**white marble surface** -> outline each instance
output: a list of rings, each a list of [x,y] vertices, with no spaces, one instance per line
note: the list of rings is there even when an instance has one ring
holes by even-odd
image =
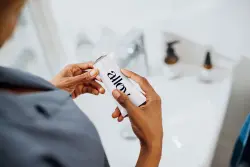
[[[205,167],[210,166],[213,156],[221,127],[224,119],[231,90],[231,84],[232,82],[230,72],[223,80],[209,84],[202,83],[198,81],[196,76],[183,77],[175,80],[168,80],[162,76],[149,78],[150,82],[162,98],[163,125],[164,127],[164,138],[162,158],[160,166],[163,167],[169,166],[180,167],[186,166],[195,167]],[[101,137],[104,146],[111,166],[115,166],[126,167],[135,165],[139,152],[139,144],[138,140],[124,140],[121,136],[121,130],[129,123],[127,119],[122,123],[117,123],[116,120],[112,120],[111,115],[116,106],[111,96],[107,94],[96,97],[89,95],[85,95],[79,98],[76,102],[79,106],[89,117],[93,121],[97,128]]]

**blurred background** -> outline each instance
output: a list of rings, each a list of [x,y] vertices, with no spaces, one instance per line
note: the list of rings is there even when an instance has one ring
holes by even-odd
[[[176,52],[180,59],[181,67],[177,68],[178,74],[181,70],[182,76],[192,76],[195,82],[189,85],[196,87],[194,83],[199,82],[195,79],[200,73],[206,51],[212,50],[212,59],[217,71],[212,78],[223,84],[213,88],[215,98],[217,92],[223,92],[222,87],[229,86],[225,93],[224,102],[220,103],[225,109],[225,114],[221,114],[219,123],[215,126],[218,132],[214,140],[216,144],[211,162],[212,166],[226,166],[230,158],[234,143],[244,120],[250,109],[249,101],[250,95],[249,71],[250,67],[250,1],[246,0],[123,0],[94,0],[90,1],[84,0],[32,0],[27,4],[20,17],[15,33],[12,37],[0,51],[0,65],[8,66],[30,72],[49,80],[67,64],[81,62],[94,61],[104,52],[115,52],[115,58],[121,67],[130,69],[151,79],[157,87],[158,82],[168,82],[167,74],[164,69],[165,65],[164,60],[166,56],[167,42],[179,39],[180,43],[175,46]],[[90,119],[97,121],[91,113]],[[87,110],[91,110],[91,107],[82,106]],[[103,137],[104,145],[106,140],[111,139]],[[226,78],[228,83],[224,86],[223,85]],[[182,80],[173,84],[178,85]],[[177,86],[176,91],[182,89]],[[114,165],[116,161],[110,160]],[[206,100],[209,97],[203,96]],[[108,155],[112,156],[108,150]]]
[[[40,0],[36,1],[30,1],[23,12],[18,26],[15,33],[6,46],[1,52],[1,64],[14,65],[28,70],[47,78],[51,77],[57,73],[62,67],[69,63],[84,61],[95,60],[101,52],[107,52],[117,50],[122,53],[119,59],[123,60],[138,54],[147,54],[140,57],[145,57],[149,75],[154,75],[158,72],[159,64],[165,56],[165,43],[167,40],[163,33],[168,32],[174,33],[193,42],[202,46],[208,45],[221,54],[233,60],[239,60],[239,56],[244,56],[249,57],[250,53],[249,45],[250,41],[249,34],[250,23],[246,19],[250,16],[249,7],[249,2],[246,0],[237,1],[231,0],[175,0],[141,1],[143,0],[129,1],[121,1],[110,0],[106,1],[94,0],[90,2],[79,0],[70,1],[64,0]],[[124,66],[129,66],[131,62],[127,60],[120,65]],[[32,69],[31,64],[35,65],[35,61],[40,68]],[[139,51],[134,51],[132,47],[138,47],[135,45],[139,45]],[[19,61],[19,57],[24,57],[24,63]],[[22,56],[24,52],[29,52],[28,56]],[[16,47],[15,51],[7,48],[13,48],[12,46]]]

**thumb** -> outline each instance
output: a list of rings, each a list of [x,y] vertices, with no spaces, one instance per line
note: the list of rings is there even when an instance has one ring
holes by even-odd
[[[71,82],[73,84],[77,84],[90,81],[96,78],[99,73],[98,69],[93,69],[91,70],[80,75],[79,75],[72,77]]]
[[[135,111],[137,108],[131,101],[128,97],[127,95],[126,95],[122,92],[118,90],[114,90],[112,93],[113,96],[120,105],[126,109],[129,115],[129,116],[133,116],[133,113],[135,113]]]

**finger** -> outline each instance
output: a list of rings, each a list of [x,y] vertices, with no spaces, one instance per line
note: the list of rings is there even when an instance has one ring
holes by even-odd
[[[133,72],[125,69],[121,69],[121,71],[126,77],[130,78],[136,82],[137,83],[138,83],[142,90],[147,94],[150,92],[154,91],[153,87],[149,84],[148,80]]]
[[[102,94],[106,93],[105,92],[105,89],[100,85],[102,84],[97,83],[99,82],[93,81],[91,82],[90,83],[91,87],[97,90]]]
[[[76,97],[75,93],[73,92],[71,95],[72,99],[75,99]]]
[[[99,73],[100,72],[96,69],[93,69],[83,74],[69,78],[72,80],[70,82],[73,84],[79,84],[84,82],[88,82],[89,81],[94,80]]]
[[[124,117],[120,115],[118,118],[118,122],[122,122],[124,119]]]
[[[127,95],[126,95],[122,92],[118,90],[114,90],[112,93],[113,97],[116,99],[119,104],[125,108],[130,116],[134,116],[132,115],[136,114],[136,111],[138,107],[135,106],[130,100]]]
[[[99,91],[90,87],[84,87],[83,90],[84,93],[89,93],[94,95],[98,95],[99,93]]]
[[[83,92],[83,87],[85,87],[81,84],[82,85],[77,85],[74,92],[76,97],[77,97],[85,92]]]
[[[93,69],[88,69],[90,70],[82,70],[76,74],[78,75],[89,72],[89,71]],[[98,81],[103,82],[99,75],[97,75],[95,79]]]
[[[83,73],[89,72],[89,71],[93,69],[88,69],[86,70],[81,70],[81,71],[80,74],[78,72],[77,76],[78,75],[82,74]],[[103,82],[100,76],[98,74],[98,77],[97,75],[95,79],[101,82]]]
[[[73,72],[73,76],[75,76],[83,74],[83,71],[78,69],[79,70],[77,70]]]
[[[103,82],[101,78],[99,77],[101,76],[97,76],[96,79],[97,80],[101,82]]]
[[[91,62],[82,63],[74,64],[76,65],[83,70],[92,69],[95,67],[93,65],[94,63],[90,61]]]
[[[121,113],[118,107],[117,107],[113,113],[112,114],[113,119],[114,118],[118,118],[121,114]]]
[[[94,95],[98,95],[99,93],[99,91],[90,87],[87,87],[87,92]]]

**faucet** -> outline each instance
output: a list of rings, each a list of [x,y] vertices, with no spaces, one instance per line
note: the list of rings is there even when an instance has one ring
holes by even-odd
[[[118,44],[116,51],[117,55],[116,60],[117,58],[117,62],[121,68],[128,68],[142,74],[143,75],[148,75],[149,73],[148,59],[145,48],[144,43],[144,36],[143,31],[136,29],[132,29],[132,30],[128,32]]]

